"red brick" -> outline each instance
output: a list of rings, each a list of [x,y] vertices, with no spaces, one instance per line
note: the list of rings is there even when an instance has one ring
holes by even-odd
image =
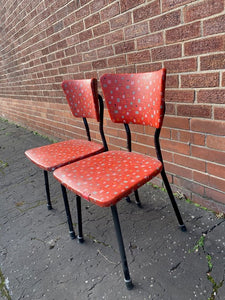
[[[225,120],[225,108],[223,107],[214,107],[214,119],[217,120]]]
[[[143,23],[135,24],[125,28],[124,31],[124,35],[126,40],[131,39],[142,35],[146,35],[149,31],[148,27],[148,23],[146,22]]]
[[[105,35],[105,44],[108,45],[114,44],[118,42],[122,42],[120,41],[124,39],[124,37],[123,30],[119,29],[121,30],[114,31],[109,33],[110,34]]]
[[[194,131],[202,133],[214,134],[223,136],[225,131],[225,123],[221,121],[207,120],[195,119],[191,119],[191,130]]]
[[[170,61],[166,61],[164,62],[164,66],[167,70],[167,74],[170,73],[176,73],[189,72],[196,71],[197,69],[197,58],[187,58],[183,59]]]
[[[100,36],[101,37],[94,38],[94,39],[89,41],[89,49],[94,49],[94,50],[103,46],[104,46],[104,37]]]
[[[81,21],[79,21],[75,23],[71,26],[71,34],[75,34],[80,32],[84,30],[84,25],[83,20]]]
[[[205,188],[205,196],[208,198],[215,199],[213,200],[218,201],[225,204],[225,193],[220,192],[217,190],[206,187]],[[217,212],[221,212],[225,213],[225,207],[224,205],[222,209],[222,205],[216,204],[216,208],[215,211]]]
[[[212,176],[207,175],[209,174],[202,173],[195,171],[193,173],[193,178],[194,180],[203,184],[207,186],[212,188],[219,189],[221,191],[225,192],[225,181],[224,179]]]
[[[79,65],[79,69],[81,72],[88,71],[92,70],[92,63],[90,62],[84,62],[80,64]]]
[[[77,20],[82,18],[83,19],[89,15],[90,14],[89,5],[87,5],[83,7],[78,10],[76,10],[76,18]]]
[[[160,1],[156,0],[139,8],[134,10],[133,13],[134,23],[144,20],[146,20],[150,18],[159,14],[160,14],[160,7],[159,2]]]
[[[100,10],[106,6],[108,1],[106,0],[95,0],[91,2],[90,5],[90,9],[91,13],[92,13],[96,12]]]
[[[76,64],[82,61],[82,54],[77,54],[71,57],[71,62],[74,64]]]
[[[219,89],[215,89],[211,90],[201,90],[197,92],[197,99],[198,103],[212,103],[221,104],[225,104],[225,90]]]
[[[92,62],[92,65],[94,69],[99,69],[106,68],[107,66],[107,60],[105,59],[100,59],[102,60],[97,60]]]
[[[163,34],[161,31],[160,33],[156,33],[143,36],[145,37],[137,38],[137,49],[140,50],[145,48],[149,48],[158,46],[163,45]]]
[[[190,143],[191,141],[191,134],[190,132],[185,130],[186,131],[182,130],[177,130],[171,129],[171,138],[172,140],[176,140],[181,142]]]
[[[110,20],[110,25],[111,29],[115,29],[122,28],[126,26],[131,24],[132,23],[131,14],[132,13],[128,12],[126,13]]]
[[[222,36],[214,36],[216,37],[205,38],[192,41],[184,43],[184,52],[185,56],[202,54],[211,52],[224,51],[224,37]]]
[[[149,23],[151,32],[159,31],[162,30],[179,25],[181,22],[181,12],[182,11],[178,10],[160,16],[152,19],[150,19]]]
[[[127,65],[129,66],[125,66],[117,67],[115,71],[117,72],[115,73],[136,73],[135,65]]]
[[[177,7],[182,6],[191,2],[195,2],[197,0],[162,0],[162,7],[163,11],[167,11]]]
[[[78,54],[81,53],[85,52],[89,50],[88,47],[88,43],[86,42],[82,42],[84,43],[78,43],[80,44],[76,45],[76,50]]]
[[[213,175],[217,177],[221,177],[221,175],[223,179],[222,173],[223,174],[225,174],[225,167],[224,165],[214,164],[210,162],[208,162],[207,165],[207,172],[211,175]]]
[[[219,85],[219,73],[201,73],[199,74],[195,74],[181,75],[181,87],[184,88],[204,87],[215,87]]]
[[[196,22],[194,23],[193,23],[177,27],[166,31],[166,43],[168,44],[175,43],[181,41],[188,40],[202,36],[201,35],[201,24],[200,22]]]
[[[206,17],[208,17],[212,15],[217,14],[223,11],[224,7],[224,2],[220,0],[206,0],[204,1],[198,2],[193,4],[193,5],[186,6],[184,9],[184,19],[185,23],[191,22],[198,19],[202,19]]]
[[[109,32],[110,32],[110,26],[108,21],[103,23],[102,23],[99,25],[93,28],[93,33],[95,37],[105,34]]]
[[[101,14],[98,13],[94,14],[88,17],[84,20],[85,26],[87,28],[91,27],[100,23],[100,15]]]
[[[165,162],[165,168],[166,172],[167,172],[176,176],[179,176],[183,178],[192,179],[192,170],[186,168],[181,166],[178,166],[178,165],[167,162]]]
[[[166,106],[166,114],[169,115],[175,115],[176,109],[175,104],[173,103],[167,103]]]
[[[182,186],[183,187],[189,191],[202,195],[204,195],[204,187],[200,185],[199,184],[189,180],[183,178],[175,177],[174,178],[174,184],[179,187],[177,188],[182,190]],[[185,192],[184,194],[187,196]],[[190,197],[189,195],[188,199]]]
[[[220,164],[225,164],[225,156],[223,152],[211,149],[208,148],[195,146],[193,145],[191,148],[192,156],[202,159],[205,159],[206,161],[213,162]]]
[[[178,88],[179,84],[179,80],[178,75],[169,75],[168,77],[167,75],[166,82],[166,88]]]
[[[76,34],[72,36],[68,38],[67,37],[67,42],[68,46],[74,45],[79,43],[79,34]]]
[[[92,30],[90,29],[88,30],[86,30],[80,33],[79,36],[80,42],[86,41],[92,38],[93,37],[92,32]]]
[[[144,64],[138,65],[136,67],[137,73],[149,72],[156,71],[162,68],[162,63],[148,63]]]
[[[108,65],[109,67],[118,66],[125,65],[126,61],[126,56],[124,55],[119,55],[108,59]]]
[[[192,90],[166,90],[165,95],[166,102],[170,102],[187,103],[193,103],[194,101],[194,91]]]
[[[105,9],[101,10],[100,14],[101,16],[101,20],[102,22],[108,19],[110,19],[115,16],[119,14],[120,10],[119,5],[119,3],[117,2],[111,5],[106,7]]]
[[[225,207],[222,205],[216,202],[212,201],[213,200],[205,197],[198,196],[200,195],[193,194],[192,198],[193,202],[197,203],[215,212],[225,212]]]
[[[162,60],[177,58],[181,57],[182,53],[182,48],[181,44],[176,44],[174,45],[166,46],[155,48],[151,50],[152,52],[152,59],[153,61]]]
[[[141,63],[150,61],[150,51],[148,50],[144,50],[142,51],[141,51],[133,53],[127,54],[127,60],[128,64],[130,64]]]
[[[67,48],[65,51],[66,56],[70,56],[75,54],[76,50],[75,52],[75,47],[69,47],[71,48]],[[61,56],[62,59],[65,55],[64,56],[64,51],[60,51],[61,53],[60,57]],[[58,59],[59,57],[59,51],[56,55],[56,58],[58,53]]]
[[[212,108],[211,106],[201,105],[191,105],[185,104],[187,105],[179,104],[177,106],[177,115],[180,116],[197,117],[206,118],[210,118],[212,114]]]
[[[163,124],[163,126],[171,128],[175,128],[188,130],[190,126],[189,125],[189,120],[186,118],[181,117],[177,117],[173,116],[174,117],[166,116],[165,116]]]
[[[197,170],[203,172],[207,171],[206,170],[206,165],[205,161],[190,157],[191,156],[186,156],[178,154],[174,154],[174,163],[179,165],[184,166],[191,169]]]
[[[225,67],[225,54],[223,53],[219,54],[216,54],[204,56],[200,58],[200,66],[201,70],[207,70],[224,69]]]
[[[205,141],[206,137],[205,134],[202,134],[191,132],[191,137],[190,141],[192,145],[193,144],[201,146],[205,146]]]
[[[112,46],[107,46],[102,48],[97,50],[98,58],[106,58],[114,55],[114,51]]]
[[[182,143],[175,141],[163,139],[162,141],[161,139],[161,144],[162,148],[168,150],[166,151],[170,151],[183,154],[189,155],[190,153],[190,146],[186,143]]]
[[[222,75],[222,85],[224,88],[225,84],[225,72],[223,72]]]
[[[84,52],[82,56],[83,56],[84,61],[89,61],[96,60],[97,58],[97,54],[96,50],[93,50],[85,53]]]
[[[145,2],[145,0],[120,0],[121,12],[127,11],[128,10],[141,4]]]
[[[135,44],[133,40],[131,41],[127,41],[119,43],[115,45],[115,54],[126,53],[132,51],[134,51],[135,47]]]
[[[203,33],[205,36],[214,34],[223,33],[225,32],[225,16],[223,13],[223,15],[203,21]]]
[[[208,135],[206,141],[207,147],[219,150],[225,151],[225,137],[216,136],[212,135]]]

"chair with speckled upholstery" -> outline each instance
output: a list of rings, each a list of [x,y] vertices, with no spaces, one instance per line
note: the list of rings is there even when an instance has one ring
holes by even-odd
[[[100,79],[104,97],[106,102],[111,120],[116,123],[123,123],[127,132],[128,144],[131,144],[131,136],[129,128],[130,123],[155,127],[155,145],[157,158],[141,154],[119,150],[115,151],[108,151],[97,155],[60,168],[53,172],[54,177],[64,186],[79,196],[101,207],[111,207],[112,214],[119,246],[124,275],[125,282],[128,289],[133,287],[129,272],[116,204],[124,197],[128,196],[131,192],[135,191],[154,177],[161,173],[164,182],[181,228],[184,232],[186,228],[184,224],[172,192],[165,171],[159,141],[160,132],[164,116],[165,108],[164,94],[165,88],[166,70],[162,69],[154,72],[138,74],[105,74]],[[78,219],[79,238],[83,238],[81,208],[79,208]]]
[[[97,91],[97,80],[93,78],[94,79],[76,80],[66,80],[61,84],[73,116],[77,118],[82,118],[85,126],[87,136],[87,140],[81,139],[76,139],[68,140],[44,146],[31,149],[26,151],[25,154],[31,161],[39,167],[44,170],[44,175],[47,199],[47,206],[50,211],[52,208],[50,197],[50,193],[48,176],[48,172],[52,172],[58,168],[79,160],[98,154],[108,149],[107,146],[103,130],[103,114],[104,110],[102,98]],[[102,144],[92,142],[87,118],[96,119],[99,123],[99,129],[102,140]],[[75,233],[73,228],[69,206],[67,197],[64,196],[64,202],[71,239],[76,238]],[[66,195],[64,186],[61,186],[63,194]]]

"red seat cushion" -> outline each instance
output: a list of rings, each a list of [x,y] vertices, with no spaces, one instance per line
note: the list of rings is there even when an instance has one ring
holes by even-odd
[[[65,165],[82,159],[102,152],[104,151],[104,147],[97,143],[84,140],[69,140],[65,141],[28,150],[25,153],[28,158],[34,163],[41,168],[47,171],[53,171],[58,168]]]
[[[121,199],[147,182],[161,171],[162,167],[162,163],[156,159],[145,155],[122,151],[109,151],[80,161],[70,165],[65,166],[54,171],[53,175],[58,180],[67,188],[85,199],[94,203],[99,206],[104,207],[110,206],[116,204]]]

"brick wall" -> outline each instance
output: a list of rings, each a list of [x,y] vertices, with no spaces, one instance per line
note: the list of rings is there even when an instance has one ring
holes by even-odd
[[[98,77],[107,72],[146,72],[167,67],[167,78],[166,95],[167,109],[161,141],[166,169],[175,192],[180,190],[193,200],[217,211],[225,211],[225,93],[225,54],[224,50],[225,40],[225,25],[224,0],[72,0],[51,1],[47,0],[5,0],[0,9],[0,32],[1,36],[0,61],[0,115],[3,117],[42,133],[60,138],[82,137],[84,133],[81,123],[71,116],[61,90],[62,79]],[[147,144],[153,141],[152,128],[144,128],[133,125],[133,151],[155,155],[153,147]],[[125,135],[122,127],[111,123],[106,112],[105,130],[110,149],[126,147]],[[100,140],[96,123],[92,121],[91,126],[95,140]],[[157,178],[156,183],[161,184]]]

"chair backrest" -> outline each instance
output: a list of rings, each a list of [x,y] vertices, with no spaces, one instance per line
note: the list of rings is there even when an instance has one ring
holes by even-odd
[[[108,108],[111,120],[116,123],[135,124],[149,125],[156,128],[161,128],[164,116],[165,108],[164,94],[165,90],[166,69],[160,69],[162,70],[147,73],[121,74],[104,74],[100,79],[104,97]]]
[[[98,97],[97,84],[97,79],[93,78],[92,79],[76,80],[67,80],[63,81],[62,86],[64,92],[66,96],[67,101],[69,105],[73,115],[76,117],[87,118],[93,118],[100,122],[99,107]]]

